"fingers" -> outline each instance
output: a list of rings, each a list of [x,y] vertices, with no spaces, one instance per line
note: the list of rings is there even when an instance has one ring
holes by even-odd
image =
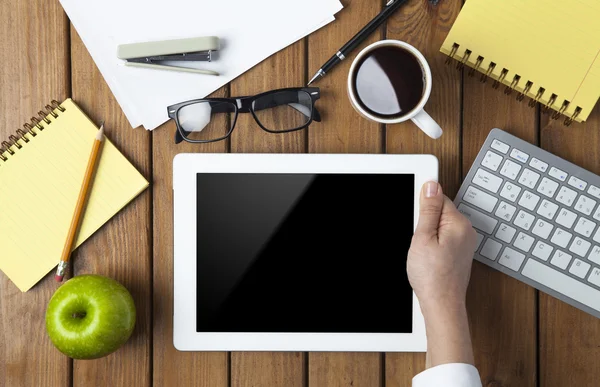
[[[419,216],[419,220],[416,229],[415,234],[420,234],[431,237],[432,236],[437,235],[439,225],[444,205],[445,196],[443,195],[441,186],[436,182],[431,181],[424,184],[421,191]]]

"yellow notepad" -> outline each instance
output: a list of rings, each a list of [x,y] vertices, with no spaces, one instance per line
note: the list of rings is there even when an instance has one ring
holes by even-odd
[[[94,139],[98,129],[76,105],[70,98],[61,104],[55,103],[52,110],[47,107],[48,115],[40,119],[40,123],[29,125],[5,141],[0,152],[0,268],[22,292],[26,292],[58,264],[75,207]],[[148,186],[148,182],[115,147],[110,141],[105,141],[76,245],[81,244]]]
[[[600,96],[600,2],[596,0],[467,0],[455,23],[441,48],[442,52],[460,61],[465,60],[465,64],[517,91],[522,99],[521,93],[563,114],[569,119],[581,122],[586,120]]]

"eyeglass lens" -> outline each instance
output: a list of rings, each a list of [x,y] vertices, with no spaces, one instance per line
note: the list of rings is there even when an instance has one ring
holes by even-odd
[[[271,131],[286,131],[298,129],[308,124],[313,114],[312,109],[313,105],[311,97],[306,91],[281,91],[265,95],[256,99],[253,103],[252,108],[256,118],[262,126]]]
[[[231,132],[235,117],[236,107],[233,103],[227,102],[198,102],[193,104],[187,105],[179,109],[177,118],[185,138],[194,141],[212,141],[224,138]]]

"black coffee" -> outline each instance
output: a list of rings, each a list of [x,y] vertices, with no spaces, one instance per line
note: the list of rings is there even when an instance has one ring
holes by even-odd
[[[367,112],[385,119],[396,118],[406,115],[417,106],[422,99],[425,88],[424,73],[419,61],[413,54],[399,47],[393,46],[383,46],[375,49],[362,58],[355,70],[353,82],[358,102]]]

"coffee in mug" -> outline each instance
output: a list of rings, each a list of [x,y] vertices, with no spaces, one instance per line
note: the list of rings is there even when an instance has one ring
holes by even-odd
[[[391,40],[386,40],[375,43],[364,49],[357,57],[351,67],[348,82],[348,91],[352,105],[360,114],[367,118],[380,123],[391,124],[402,122],[411,119],[428,135],[433,138],[439,138],[442,133],[441,127],[423,110],[431,92],[431,71],[423,55],[415,48],[407,43]]]

